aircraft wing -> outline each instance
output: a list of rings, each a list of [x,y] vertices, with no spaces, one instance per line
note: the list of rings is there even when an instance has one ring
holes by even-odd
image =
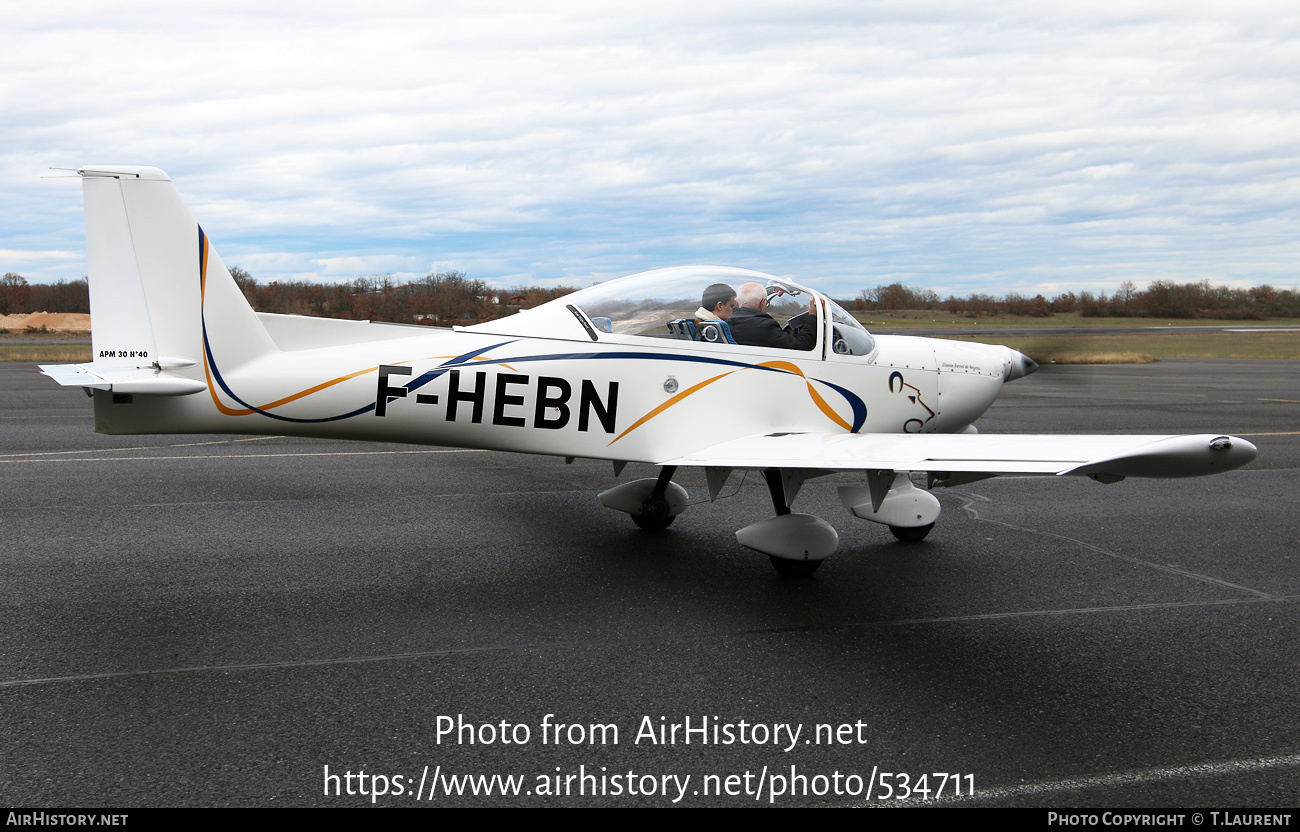
[[[851,434],[780,433],[750,436],[722,443],[676,459],[662,461],[663,465],[750,469],[777,468],[914,471],[934,473],[939,480],[970,481],[993,475],[1089,475],[1107,482],[1128,476],[1165,478],[1197,476],[1226,471],[1245,465],[1256,457],[1256,446],[1239,438],[1213,434],[1175,436],[1143,435]]]

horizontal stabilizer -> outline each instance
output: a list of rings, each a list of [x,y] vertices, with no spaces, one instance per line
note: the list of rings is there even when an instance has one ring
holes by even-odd
[[[104,367],[91,364],[75,365],[41,365],[39,370],[63,386],[74,386],[111,391],[116,393],[167,396],[183,396],[207,390],[205,383],[176,375],[165,370],[133,367]]]
[[[1117,435],[865,434],[798,434],[755,435],[727,442],[678,458],[660,461],[664,465],[725,467],[748,469],[775,468],[816,468],[836,470],[880,470],[997,475],[1086,475],[1101,478],[1132,476],[1145,477],[1189,477],[1224,472],[1249,463],[1256,457],[1256,446],[1242,439],[1214,434],[1185,436]]]

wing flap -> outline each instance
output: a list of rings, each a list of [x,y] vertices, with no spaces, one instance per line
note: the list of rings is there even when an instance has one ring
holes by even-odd
[[[733,440],[675,459],[661,462],[665,465],[743,468],[805,468],[835,470],[880,470],[999,475],[1078,475],[1164,477],[1183,477],[1217,473],[1245,465],[1256,457],[1256,448],[1245,440],[1213,434],[1184,436],[1116,435],[866,434],[799,434],[756,435]]]

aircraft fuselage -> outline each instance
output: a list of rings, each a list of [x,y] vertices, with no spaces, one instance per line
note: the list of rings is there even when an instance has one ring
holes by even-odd
[[[877,353],[867,357],[716,345],[643,338],[637,344],[487,335],[465,330],[437,330],[398,338],[385,326],[383,340],[312,349],[279,350],[233,367],[224,364],[220,344],[210,343],[202,361],[209,393],[182,397],[125,396],[95,391],[96,429],[104,433],[220,433],[273,434],[441,445],[651,462],[744,435],[799,432],[898,433],[958,432],[967,426],[993,403],[1006,377],[1007,348],[910,337],[879,337]]]

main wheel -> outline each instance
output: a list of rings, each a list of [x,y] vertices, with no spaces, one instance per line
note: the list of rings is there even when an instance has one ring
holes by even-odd
[[[654,516],[644,515],[630,515],[634,523],[640,528],[644,530],[655,531],[665,530],[671,525],[676,516]]]
[[[823,560],[795,560],[773,556],[769,556],[772,565],[779,574],[786,577],[804,577],[812,575],[822,564]]]
[[[909,527],[889,526],[890,530],[899,541],[908,542],[918,542],[924,539],[934,527],[934,522],[927,525],[916,527]]]
[[[642,513],[630,515],[637,526],[644,530],[658,531],[666,529],[673,521],[675,516],[671,512],[671,505],[665,497],[661,495],[648,497],[642,505]]]

